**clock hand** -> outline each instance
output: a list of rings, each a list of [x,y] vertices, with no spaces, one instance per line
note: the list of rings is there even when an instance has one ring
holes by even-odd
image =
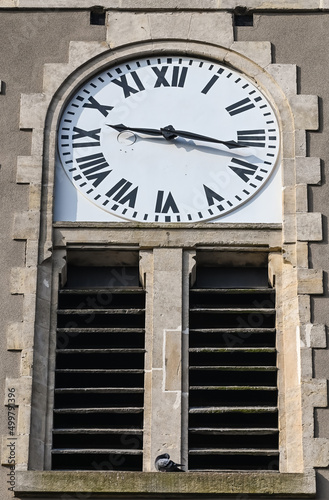
[[[238,143],[234,141],[222,141],[217,139],[186,131],[177,130],[171,125],[158,129],[140,128],[128,127],[122,124],[112,125],[106,124],[110,127],[114,129],[119,132],[128,130],[133,132],[142,133],[153,136],[163,136],[166,140],[171,140],[177,137],[180,137],[208,142],[222,144],[226,146],[230,149],[235,148],[245,148],[249,146],[243,145]]]
[[[142,128],[138,128],[128,127],[123,124],[111,125],[108,124],[106,125],[114,129],[119,132],[125,131],[128,130],[134,132],[141,133],[153,136],[163,136],[163,134],[161,130],[156,129]]]
[[[198,134],[191,132],[173,129],[175,128],[171,125],[165,127],[160,129],[163,133],[163,136],[168,140],[178,136],[180,137],[208,142],[222,144],[228,147],[229,149],[234,148],[244,148],[249,146],[243,145],[238,143],[234,141],[224,141],[216,139],[211,137]]]

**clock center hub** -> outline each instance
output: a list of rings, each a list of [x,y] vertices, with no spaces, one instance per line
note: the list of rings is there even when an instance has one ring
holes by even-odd
[[[136,136],[133,132],[129,131],[123,131],[118,134],[117,141],[120,142],[118,143],[126,146],[130,146],[133,145],[136,141],[137,137]]]

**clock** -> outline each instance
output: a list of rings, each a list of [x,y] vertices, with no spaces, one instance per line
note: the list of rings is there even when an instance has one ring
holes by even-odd
[[[201,222],[219,218],[246,203],[259,191],[265,189],[278,161],[280,138],[279,128],[275,113],[267,98],[251,80],[231,68],[210,60],[178,55],[134,59],[108,68],[84,83],[68,102],[61,116],[58,129],[58,150],[61,166],[77,190],[106,213],[131,221],[170,223]]]

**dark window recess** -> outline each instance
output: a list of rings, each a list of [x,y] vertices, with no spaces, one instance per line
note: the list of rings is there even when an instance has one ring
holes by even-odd
[[[106,14],[104,11],[100,10],[90,11],[90,24],[93,25],[105,25]]]
[[[188,434],[189,470],[226,470],[249,470],[278,471],[279,465],[276,348],[275,323],[275,290],[263,282],[268,270],[264,268],[243,270],[239,273],[236,268],[198,268],[196,285],[190,289],[189,352],[189,429]]]
[[[53,421],[52,466],[53,470],[109,470],[142,471],[144,379],[144,364],[145,292],[141,286],[123,286],[117,276],[131,276],[135,274],[134,268],[110,268],[115,277],[114,286],[104,287],[104,282],[108,281],[109,271],[103,268],[103,273],[99,273],[99,268],[69,268],[67,286],[59,290],[57,318],[57,337],[54,408]]]
[[[253,26],[253,14],[235,14],[234,17],[234,25],[237,26]]]

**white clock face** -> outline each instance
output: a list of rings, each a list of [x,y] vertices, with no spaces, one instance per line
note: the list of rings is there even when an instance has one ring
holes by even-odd
[[[85,83],[70,100],[61,117],[58,135],[58,149],[62,167],[78,191],[106,212],[132,221],[173,223],[204,221],[224,215],[245,203],[265,186],[276,164],[279,154],[279,128],[274,112],[266,98],[251,81],[229,68],[211,61],[179,56],[160,56],[131,61],[109,68]]]

